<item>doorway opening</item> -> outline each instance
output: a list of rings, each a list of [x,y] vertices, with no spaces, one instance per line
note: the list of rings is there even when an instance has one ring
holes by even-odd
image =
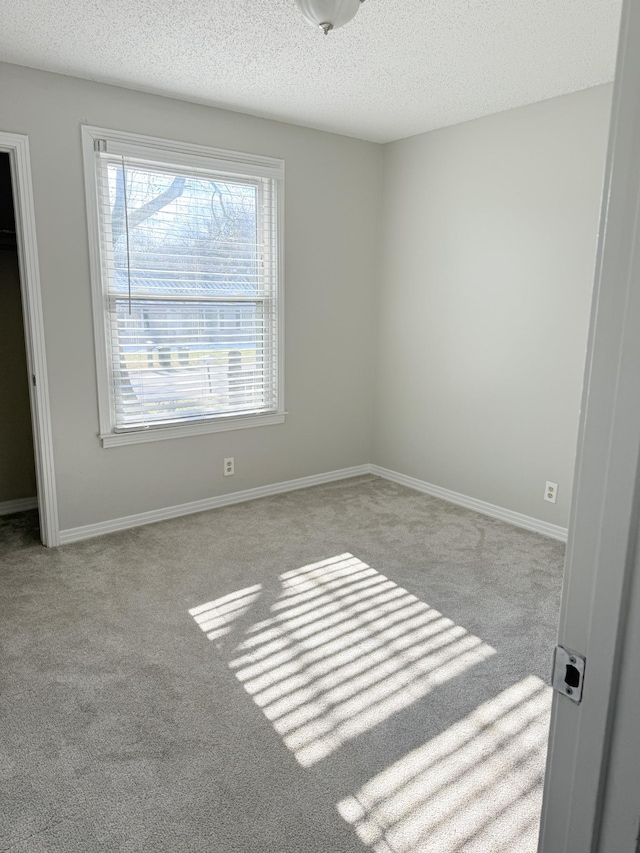
[[[4,421],[0,435],[0,488],[6,487],[6,493],[0,493],[0,521],[7,515],[37,507],[32,516],[34,534],[48,548],[60,544],[46,354],[34,205],[28,140],[27,136],[0,131],[0,208],[2,219],[0,226],[0,274],[5,279],[0,284],[1,307],[6,329],[0,317],[0,356],[2,360],[0,386],[0,420]],[[11,389],[3,397],[2,390]]]
[[[16,234],[15,203],[12,186],[10,158],[8,152],[0,152],[0,410],[3,414],[0,418],[0,515],[4,518],[31,511],[23,520],[33,527],[34,535],[39,535],[37,528],[37,513],[32,512],[38,507],[31,407],[28,384],[28,374],[18,248]]]

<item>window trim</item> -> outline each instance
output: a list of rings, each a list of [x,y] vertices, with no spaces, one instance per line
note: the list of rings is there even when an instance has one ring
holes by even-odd
[[[285,419],[284,396],[284,161],[280,159],[114,130],[90,125],[81,125],[86,200],[94,338],[95,347],[99,426],[98,437],[103,448],[283,423]],[[266,177],[275,179],[277,243],[276,251],[277,341],[278,400],[276,412],[250,414],[223,414],[187,423],[167,424],[116,432],[109,380],[110,366],[106,327],[108,293],[103,287],[95,155],[95,142],[103,139],[107,140],[110,152],[179,165],[202,166],[235,176]]]

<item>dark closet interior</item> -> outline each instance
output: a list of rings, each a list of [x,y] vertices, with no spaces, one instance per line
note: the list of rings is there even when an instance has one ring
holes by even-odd
[[[23,318],[9,154],[0,152],[0,512],[11,512],[11,502],[36,497],[36,482]]]

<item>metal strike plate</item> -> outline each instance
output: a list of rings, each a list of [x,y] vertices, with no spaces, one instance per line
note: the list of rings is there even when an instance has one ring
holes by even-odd
[[[579,703],[582,697],[586,659],[578,653],[560,646],[556,646],[554,653],[551,684],[554,690],[566,696],[574,702]]]

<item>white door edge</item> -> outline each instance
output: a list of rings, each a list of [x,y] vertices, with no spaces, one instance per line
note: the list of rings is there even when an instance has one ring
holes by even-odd
[[[35,464],[39,507],[41,539],[44,545],[51,547],[59,544],[59,528],[47,367],[34,207],[28,136],[0,131],[0,151],[8,152],[10,158],[16,225],[18,254],[27,359],[33,433]],[[35,375],[35,385],[31,379]]]
[[[595,853],[599,848],[599,833],[610,746],[611,728],[618,681],[619,650],[625,624],[629,583],[633,567],[640,492],[636,484],[640,454],[640,397],[637,378],[640,372],[640,86],[640,4],[635,0],[624,0],[615,84],[589,340],[559,631],[559,643],[586,655],[583,702],[578,706],[565,697],[554,694],[538,853]]]

